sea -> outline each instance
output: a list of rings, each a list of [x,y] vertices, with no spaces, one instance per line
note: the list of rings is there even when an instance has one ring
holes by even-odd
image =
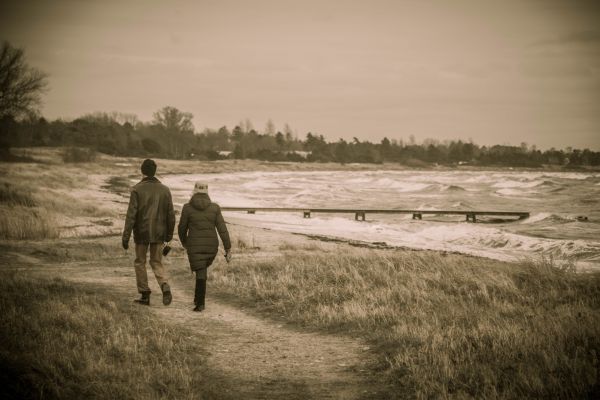
[[[160,178],[172,191],[175,203],[180,207],[189,200],[194,183],[198,181],[208,183],[211,199],[224,207],[284,207],[317,208],[510,211],[529,212],[530,218],[519,220],[515,217],[478,217],[477,223],[466,222],[464,216],[424,215],[422,220],[413,220],[411,214],[366,214],[366,221],[356,221],[353,214],[312,214],[310,218],[304,218],[302,213],[259,212],[252,214],[241,212],[224,212],[225,217],[240,223],[282,231],[324,236],[348,240],[385,244],[392,246],[455,252],[507,261],[550,260],[558,266],[574,266],[578,271],[600,270],[600,173],[575,172],[451,170],[441,171],[378,170],[373,171],[247,172],[232,173],[172,175]]]

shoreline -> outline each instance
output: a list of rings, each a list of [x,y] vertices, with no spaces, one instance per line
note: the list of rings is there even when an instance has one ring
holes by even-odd
[[[433,171],[465,171],[534,172],[600,173],[600,166],[581,166],[545,165],[538,167],[531,167],[488,165],[473,165],[469,164],[461,165],[432,164],[424,166],[411,166],[397,162],[365,163],[306,162],[283,161],[267,161],[255,159],[227,159],[210,161],[189,159],[185,160],[154,158],[159,166],[157,176],[171,174],[181,175],[186,174],[212,173],[268,171],[274,172],[293,171]],[[27,155],[31,157],[38,163],[66,165],[61,159],[60,153],[65,148],[57,147],[13,147],[12,151],[16,151],[17,155]],[[98,152],[98,157],[96,161],[82,164],[102,164],[107,161],[113,161],[113,166],[121,170],[128,167],[134,167],[135,171],[131,174],[139,174],[139,166],[143,158],[138,157],[114,156]],[[14,165],[27,164],[27,162],[9,163]],[[190,167],[197,169],[194,171],[185,171]]]
[[[52,202],[57,200],[49,196],[36,201],[40,208],[46,208],[57,225],[57,238],[82,237],[99,237],[119,233],[122,228],[131,179],[139,177],[139,159],[107,156],[102,155],[97,161],[91,163],[75,164],[65,164],[55,160],[57,165],[50,171],[42,164],[11,163],[0,166],[0,171],[8,170],[5,180],[18,182],[33,176],[41,182],[36,188],[63,197],[60,205],[64,205],[64,209],[43,206],[46,198]],[[159,160],[159,178],[188,174],[214,174],[270,171],[275,173],[289,171],[283,168],[293,164],[302,168],[291,172],[325,171],[329,168],[348,170],[368,170],[390,166],[386,164],[354,164],[350,165],[301,163],[261,162],[253,160],[233,160],[209,162],[166,160]],[[514,264],[530,261],[539,262],[543,257],[516,259],[506,259],[456,250],[434,249],[390,244],[382,240],[360,240],[318,232],[313,234],[275,229],[274,232],[279,232],[280,236],[285,234],[288,241],[293,241],[292,237],[306,237],[323,242],[342,243],[354,247],[363,247],[377,250],[426,251],[472,257],[487,261],[499,261]],[[238,225],[245,224],[253,225],[253,229],[269,229],[247,220],[227,217]],[[578,271],[584,272],[596,270],[595,266],[585,262],[576,262]],[[60,186],[45,182],[49,179],[72,181]],[[58,153],[53,155],[46,149],[35,149],[47,156],[56,157]],[[70,208],[72,202],[82,202],[78,209]],[[449,171],[468,170],[462,167],[445,169]],[[402,167],[402,170],[412,171],[413,169]]]

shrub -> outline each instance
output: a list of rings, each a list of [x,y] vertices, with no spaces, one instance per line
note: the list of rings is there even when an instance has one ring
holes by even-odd
[[[90,162],[95,161],[96,157],[96,152],[94,149],[88,148],[69,147],[63,151],[62,158],[65,163],[75,163]]]
[[[59,228],[53,216],[44,209],[16,206],[14,207],[0,207],[0,239],[15,239],[19,240],[26,239],[38,239],[57,238],[59,235]]]
[[[31,192],[23,188],[18,188],[8,182],[4,182],[0,184],[0,203],[15,206],[34,207],[37,205],[35,200],[33,198]]]
[[[26,154],[20,155],[16,155],[11,152],[9,148],[4,147],[0,147],[0,161],[7,162],[12,162],[16,163],[18,162],[31,163],[36,161],[33,158]]]
[[[430,164],[427,163],[421,160],[414,158],[409,158],[403,162],[403,164],[409,167],[414,168],[427,168]]]

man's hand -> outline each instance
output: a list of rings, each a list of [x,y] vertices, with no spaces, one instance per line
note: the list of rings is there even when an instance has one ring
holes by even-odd
[[[122,240],[122,245],[123,249],[127,250],[129,246],[128,242],[130,241],[126,240]]]
[[[229,263],[231,260],[232,256],[231,249],[230,250],[226,250],[225,255],[226,262]]]

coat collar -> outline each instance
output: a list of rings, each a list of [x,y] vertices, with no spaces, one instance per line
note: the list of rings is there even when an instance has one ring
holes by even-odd
[[[140,183],[144,182],[155,183],[160,183],[160,181],[155,177],[144,177],[141,181]]]

